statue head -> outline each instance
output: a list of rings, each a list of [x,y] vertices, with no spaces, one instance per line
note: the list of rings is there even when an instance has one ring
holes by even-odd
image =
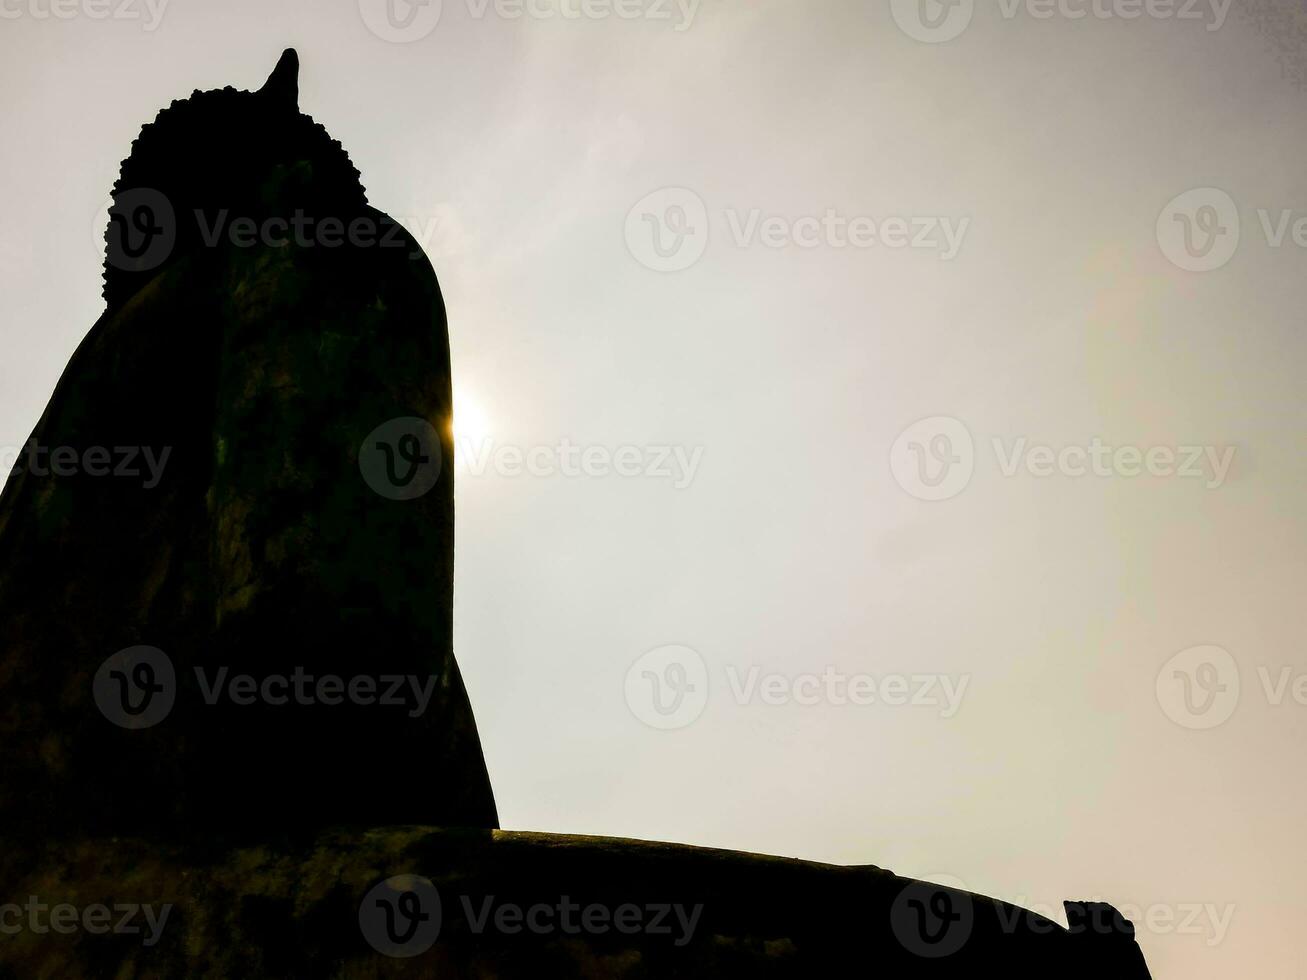
[[[297,211],[314,218],[345,217],[358,213],[368,202],[357,172],[342,146],[298,106],[298,55],[288,48],[263,86],[255,92],[227,88],[193,93],[189,99],[174,101],[141,130],[115,184],[108,228],[103,294],[110,310],[119,308],[172,261],[201,249],[219,247],[222,237],[214,232],[239,218],[290,218]]]

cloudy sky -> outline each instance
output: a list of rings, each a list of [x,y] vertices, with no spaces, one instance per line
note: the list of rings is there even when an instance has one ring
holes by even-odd
[[[99,314],[99,251],[107,193],[139,125],[193,88],[258,87],[286,44],[302,55],[301,104],[349,149],[373,200],[425,241],[449,304],[460,443],[456,641],[505,827],[663,839],[885,867],[1058,912],[1063,898],[1105,898],[1133,914],[1156,978],[1299,977],[1297,938],[1307,907],[1306,793],[1296,760],[1307,733],[1303,369],[1307,362],[1307,22],[1288,0],[1061,0],[1057,3],[884,0],[435,0],[425,6],[344,0],[0,0],[0,177],[8,191],[0,231],[0,447],[24,443],[74,347]]]

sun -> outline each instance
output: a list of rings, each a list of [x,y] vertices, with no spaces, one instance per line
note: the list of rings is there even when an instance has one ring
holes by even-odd
[[[452,429],[455,466],[466,466],[469,455],[475,455],[491,434],[491,424],[479,398],[464,386],[456,385],[454,391]]]

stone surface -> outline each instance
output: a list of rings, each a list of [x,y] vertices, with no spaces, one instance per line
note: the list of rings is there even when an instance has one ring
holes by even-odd
[[[80,927],[64,935],[23,930],[0,943],[0,970],[12,976],[438,978],[889,977],[1148,978],[1138,948],[1131,937],[1091,930],[1074,934],[1031,912],[969,894],[912,881],[874,867],[843,867],[666,844],[551,835],[397,827],[361,833],[332,832],[294,842],[279,838],[240,848],[197,845],[188,850],[135,839],[74,841],[35,849],[0,847],[0,866],[14,896],[39,895],[49,906],[152,905],[155,930],[141,911],[132,918],[140,933],[95,935]],[[397,957],[374,949],[364,925],[379,899],[396,908],[400,893],[383,884],[398,875],[426,878],[433,890],[421,893],[410,878],[402,886],[426,897],[413,910],[430,916],[435,928],[387,949]],[[397,911],[393,922],[401,934],[408,920]]]

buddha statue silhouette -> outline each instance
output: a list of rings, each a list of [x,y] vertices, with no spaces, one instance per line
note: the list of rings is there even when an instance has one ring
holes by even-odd
[[[0,666],[0,817],[8,827],[169,836],[306,833],[326,827],[413,823],[489,828],[498,821],[476,726],[452,649],[453,495],[450,359],[444,306],[436,277],[417,243],[393,220],[369,206],[357,172],[338,142],[298,108],[298,59],[289,49],[261,90],[196,92],[146,124],[120,171],[106,236],[105,311],[74,354],[0,498],[0,606],[8,615]]]

